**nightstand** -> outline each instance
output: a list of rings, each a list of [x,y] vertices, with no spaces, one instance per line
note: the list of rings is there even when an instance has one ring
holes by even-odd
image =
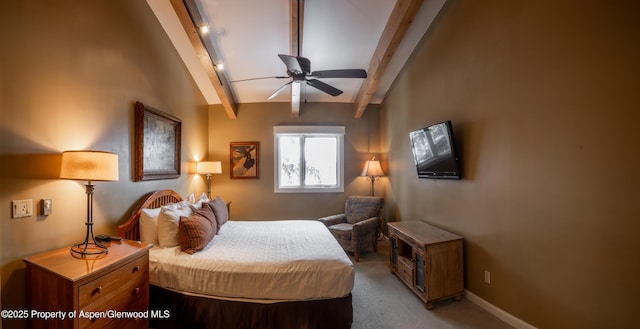
[[[29,310],[44,311],[62,311],[66,315],[64,320],[58,319],[43,320],[37,317],[29,319],[28,328],[148,328],[148,319],[137,315],[143,315],[149,309],[149,250],[152,245],[129,240],[107,242],[108,253],[95,257],[78,258],[72,256],[68,247],[24,258],[26,265],[27,304]]]

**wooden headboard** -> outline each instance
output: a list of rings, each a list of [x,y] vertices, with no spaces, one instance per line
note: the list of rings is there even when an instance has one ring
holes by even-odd
[[[127,221],[117,227],[117,233],[120,237],[136,241],[140,241],[140,234],[138,222],[140,218],[141,210],[147,208],[158,208],[165,205],[182,201],[181,196],[176,192],[172,190],[160,190],[153,192],[143,199],[141,203],[132,213]]]

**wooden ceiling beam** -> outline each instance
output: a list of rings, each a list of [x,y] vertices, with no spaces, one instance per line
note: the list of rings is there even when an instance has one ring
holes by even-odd
[[[369,65],[368,70],[368,76],[363,82],[357,94],[354,106],[355,114],[355,118],[361,118],[375,93],[381,78],[404,36],[422,4],[423,0],[397,0],[395,5],[390,15],[384,30],[380,38]]]
[[[301,56],[302,44],[303,25],[304,13],[304,0],[290,0],[290,55],[295,56]]]
[[[228,117],[234,119],[237,117],[236,104],[228,81],[223,73],[217,71],[215,65],[219,62],[218,57],[212,45],[207,46],[201,37],[197,27],[203,24],[202,19],[193,1],[187,0],[186,2],[190,3],[189,9],[183,0],[170,0],[171,4],[175,11],[185,31],[213,86]]]
[[[303,21],[304,15],[304,0],[289,0],[290,34],[290,55],[295,56],[301,56],[302,46]],[[291,117],[295,118],[299,117],[300,103],[300,83],[293,83],[290,88],[291,92]]]

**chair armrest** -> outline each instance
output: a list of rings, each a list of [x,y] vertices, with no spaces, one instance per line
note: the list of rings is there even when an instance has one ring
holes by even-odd
[[[337,215],[333,215],[324,217],[317,219],[321,222],[327,227],[341,223],[346,222],[346,215],[344,214],[335,214]]]
[[[377,235],[377,231],[380,224],[380,221],[378,217],[374,217],[367,219],[354,224],[353,227],[353,235],[352,239],[355,239],[368,233],[373,233]]]

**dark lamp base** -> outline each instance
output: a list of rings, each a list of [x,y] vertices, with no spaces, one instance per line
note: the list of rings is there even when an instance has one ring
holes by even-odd
[[[71,251],[74,256],[78,256],[82,257],[100,255],[108,252],[107,247],[97,243],[90,243],[84,242],[86,243],[82,243],[76,244],[71,247]]]

